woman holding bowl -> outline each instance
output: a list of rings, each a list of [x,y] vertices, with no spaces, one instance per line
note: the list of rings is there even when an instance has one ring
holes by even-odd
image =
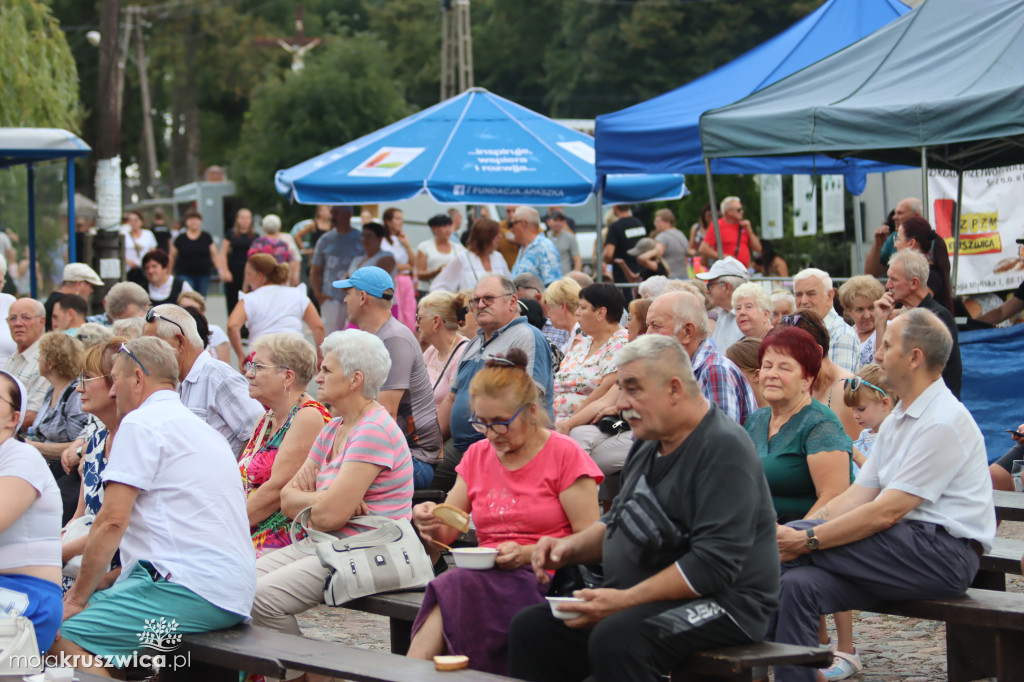
[[[540,393],[527,369],[527,356],[521,349],[513,348],[505,358],[492,358],[470,383],[473,427],[486,438],[471,445],[456,468],[458,477],[445,502],[473,515],[480,547],[496,548],[495,569],[483,571],[453,568],[430,582],[414,625],[409,657],[429,659],[443,653],[468,655],[472,669],[507,675],[507,629],[513,616],[522,608],[542,601],[547,587],[539,585],[530,566],[533,551],[540,536],[563,537],[586,528],[598,518],[596,486],[603,479],[600,471],[572,439],[547,429]],[[412,519],[424,540],[451,543],[459,532],[442,523],[433,514],[435,504],[427,501],[415,507]]]

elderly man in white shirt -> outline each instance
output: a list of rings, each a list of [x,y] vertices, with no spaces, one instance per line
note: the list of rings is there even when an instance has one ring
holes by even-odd
[[[17,299],[10,307],[6,319],[16,351],[4,362],[3,369],[17,378],[24,384],[28,394],[26,398],[26,411],[23,417],[22,429],[28,429],[34,422],[37,413],[42,406],[49,383],[39,373],[39,342],[45,330],[45,308],[41,302],[30,298]]]
[[[248,383],[244,376],[225,363],[219,361],[204,352],[204,345],[199,336],[194,318],[183,308],[174,304],[164,304],[150,309],[146,314],[143,335],[161,338],[171,345],[178,357],[181,402],[190,410],[224,437],[237,459],[251,436],[257,422],[266,412],[261,404],[249,396]]]
[[[123,416],[103,478],[105,485],[104,503],[90,531],[77,581],[65,596],[62,632],[50,653],[79,656],[77,666],[99,668],[104,662],[87,654],[113,660],[116,666],[139,664],[131,659],[146,643],[167,644],[166,636],[223,629],[248,619],[256,589],[255,551],[250,536],[244,495],[234,456],[221,436],[182,405],[177,393],[178,361],[172,348],[163,340],[142,337],[123,345],[114,362],[112,393]],[[112,586],[99,592],[116,574],[104,574],[114,554],[119,548],[122,567]]]
[[[856,373],[859,368],[859,354],[860,344],[859,337],[853,327],[847,324],[835,310],[833,304],[835,293],[832,280],[828,273],[816,268],[807,268],[794,275],[794,293],[798,312],[802,309],[813,310],[822,318],[830,336],[829,358],[836,364],[852,373]]]
[[[695,275],[706,282],[709,298],[718,311],[715,327],[711,337],[719,351],[724,353],[730,345],[743,338],[744,334],[738,327],[733,309],[732,298],[734,290],[749,280],[747,268],[738,260],[729,255],[722,259],[716,261],[707,272]]]
[[[955,398],[940,377],[953,343],[944,323],[930,310],[916,308],[902,314],[891,323],[876,356],[887,382],[902,400],[882,424],[872,452],[853,485],[810,518],[778,527],[777,536],[783,564],[780,606],[769,633],[778,642],[811,646],[818,644],[819,614],[869,609],[884,600],[945,598],[962,595],[969,587],[978,568],[981,554],[991,549],[996,529],[992,491],[983,436],[968,410]],[[776,681],[815,680],[816,671],[810,668],[776,667]]]

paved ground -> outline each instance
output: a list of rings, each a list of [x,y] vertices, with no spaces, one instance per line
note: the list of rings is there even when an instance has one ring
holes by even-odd
[[[862,653],[864,672],[855,678],[867,682],[928,682],[946,679],[944,625],[930,621],[923,621],[863,612],[855,616],[855,641]],[[388,621],[384,617],[327,607],[319,607],[300,617],[299,621],[305,635],[315,638],[340,642],[358,647],[389,651]],[[211,295],[208,304],[208,313],[211,323],[226,327],[227,313],[222,295]],[[1024,523],[1005,522],[1000,527],[999,536],[1024,540]],[[1024,592],[1024,580],[1014,577],[1008,582],[1008,591]]]

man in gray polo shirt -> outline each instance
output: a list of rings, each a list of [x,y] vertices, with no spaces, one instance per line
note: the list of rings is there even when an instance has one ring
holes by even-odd
[[[433,487],[449,490],[455,479],[454,469],[468,446],[485,437],[468,425],[472,410],[470,406],[469,385],[473,377],[489,358],[507,353],[510,348],[517,347],[526,352],[528,359],[527,367],[544,396],[544,404],[553,423],[553,373],[550,343],[539,330],[528,323],[526,317],[520,315],[515,283],[500,274],[481,277],[475,288],[471,307],[480,328],[463,353],[456,375],[451,384],[451,391],[438,409],[438,415],[444,436],[451,435],[451,447],[447,442],[442,462],[439,466]]]
[[[374,334],[383,341],[391,358],[391,369],[376,399],[396,421],[406,438],[413,459],[415,488],[426,488],[431,484],[442,447],[442,441],[432,389],[419,344],[411,330],[390,315],[395,286],[387,272],[375,266],[358,268],[349,278],[333,282],[333,286],[345,291],[344,301],[348,311],[348,319],[362,330]]]

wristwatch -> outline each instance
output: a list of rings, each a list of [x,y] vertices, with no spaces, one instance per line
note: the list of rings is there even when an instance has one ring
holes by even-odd
[[[815,535],[813,527],[806,529],[807,537],[806,546],[809,550],[814,551],[819,549],[819,539]]]

